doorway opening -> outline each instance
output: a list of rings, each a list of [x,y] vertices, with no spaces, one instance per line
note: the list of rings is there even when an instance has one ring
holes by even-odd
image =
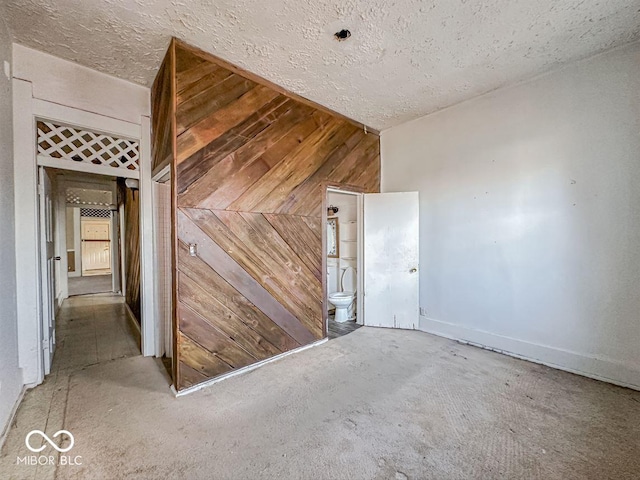
[[[117,251],[118,239],[113,236],[114,224],[117,219],[117,213],[106,206],[88,208],[79,206],[71,206],[68,202],[66,218],[66,241],[68,288],[68,296],[114,292],[112,260],[117,261]],[[111,193],[96,191],[102,195]]]
[[[326,278],[325,299],[325,312],[328,338],[333,339],[350,333],[363,325],[361,294],[362,250],[362,193],[332,188],[328,188],[326,194],[326,230],[324,250],[326,267],[324,273]]]
[[[43,324],[45,343],[45,375],[58,368],[79,368],[104,361],[140,354],[140,281],[139,202],[136,182],[127,184],[117,177],[45,167],[39,167],[40,258],[42,282]]]
[[[56,185],[60,196],[64,197],[65,220],[64,243],[63,253],[66,254],[67,297],[103,293],[120,294],[120,236],[117,187],[116,179],[88,174],[81,174],[60,170],[56,175]]]
[[[411,329],[417,329],[419,316],[418,311],[419,273],[418,257],[419,205],[417,192],[366,193],[338,186],[329,186],[325,194],[322,216],[325,226],[323,233],[323,259],[324,314],[327,336],[331,339],[351,332],[360,326]]]

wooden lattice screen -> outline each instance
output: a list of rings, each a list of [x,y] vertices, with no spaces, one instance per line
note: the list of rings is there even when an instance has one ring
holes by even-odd
[[[57,125],[49,122],[39,121],[37,125],[37,142],[38,154],[50,157],[84,163],[137,171],[139,167],[139,146],[137,141],[118,138],[85,130],[80,130],[72,127]]]

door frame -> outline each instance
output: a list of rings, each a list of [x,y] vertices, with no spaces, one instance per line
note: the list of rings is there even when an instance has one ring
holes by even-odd
[[[44,374],[49,374],[51,370],[51,364],[55,350],[55,334],[58,298],[56,294],[58,283],[56,279],[57,275],[56,268],[56,238],[58,231],[56,219],[57,209],[55,205],[56,201],[55,181],[45,167],[38,167],[38,229],[40,285],[41,289],[40,301],[42,310],[41,327],[43,332],[42,347]]]
[[[110,275],[115,276],[114,269],[114,245],[117,241],[113,235],[113,219],[111,214],[112,210],[105,208],[103,210],[109,211],[109,217],[103,217],[99,218],[91,217],[81,217],[81,237],[84,241],[82,242],[81,253],[83,260],[84,258],[84,250],[86,241],[82,236],[82,226],[88,223],[102,223],[108,225],[109,237],[109,263]],[[84,266],[81,267],[82,273],[85,272]],[[112,283],[112,292],[115,293],[113,289],[113,280]],[[92,276],[90,275],[81,275],[84,276]]]
[[[363,256],[364,252],[363,245],[363,197],[366,192],[363,188],[354,185],[326,182],[322,184],[323,196],[322,201],[321,224],[322,242],[322,292],[323,296],[322,303],[322,314],[325,336],[328,337],[328,306],[329,308],[327,277],[328,272],[327,257],[327,231],[326,227],[328,216],[328,192],[357,196],[358,201],[357,210],[357,257],[356,266],[357,274],[356,315],[356,323],[364,326],[364,318],[365,314],[363,298],[365,293],[363,290]]]
[[[159,330],[156,324],[154,286],[153,206],[152,202],[150,120],[149,116],[141,116],[138,124],[35,98],[30,81],[13,78],[13,103],[15,225],[16,245],[21,245],[16,250],[16,263],[22,267],[16,272],[19,365],[23,372],[24,385],[33,386],[42,383],[44,376],[42,313],[38,226],[38,208],[37,174],[39,165],[86,172],[86,166],[80,170],[73,162],[62,161],[46,165],[38,159],[36,145],[36,120],[46,120],[139,141],[140,153],[139,168],[140,190],[141,282],[141,332],[142,354],[146,356],[161,355],[156,349],[156,335]],[[119,176],[118,169],[113,168],[112,176]],[[106,173],[94,171],[89,173]]]
[[[65,169],[65,171],[74,172],[71,176],[61,175],[56,176],[58,190],[59,207],[62,212],[59,228],[63,234],[58,239],[63,254],[62,263],[67,274],[62,276],[63,282],[63,299],[68,298],[68,277],[82,277],[82,257],[81,226],[82,218],[80,212],[81,208],[90,208],[92,207],[79,204],[66,204],[66,188],[81,188],[89,190],[106,191],[111,191],[114,203],[109,207],[103,205],[95,208],[110,210],[111,236],[116,241],[111,243],[112,272],[118,272],[117,277],[113,273],[112,291],[117,294],[120,290],[120,272],[122,268],[119,249],[118,227],[117,192],[116,180],[106,175],[104,179],[97,175]],[[75,272],[68,272],[67,250],[69,246],[67,242],[66,232],[67,214],[68,207],[72,209],[74,216],[72,220],[74,230]]]

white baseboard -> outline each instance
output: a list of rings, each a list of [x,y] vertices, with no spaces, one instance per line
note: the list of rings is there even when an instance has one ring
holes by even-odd
[[[295,353],[296,353],[318,346],[328,341],[328,337],[309,344],[299,347],[253,364],[228,373],[185,389],[180,391],[176,390],[174,385],[171,386],[172,391],[177,398],[197,391],[224,380],[246,373]]]
[[[640,391],[640,367],[601,356],[592,356],[558,348],[525,341],[428,318],[421,315],[418,329],[425,332],[448,338],[475,346],[573,373]]]
[[[125,300],[124,302],[125,308],[127,312],[129,320],[135,335],[136,335],[136,340],[138,343],[138,345],[141,349],[141,328],[138,322],[137,318]]]
[[[1,450],[6,440],[8,434],[12,425],[18,409],[24,397],[26,391],[28,387],[25,384],[22,388],[16,400],[6,423],[3,427],[0,436],[0,450]]]

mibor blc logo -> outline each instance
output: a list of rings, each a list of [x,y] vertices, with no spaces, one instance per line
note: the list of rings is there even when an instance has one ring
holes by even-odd
[[[30,444],[30,438],[34,435],[39,435],[47,442],[56,450],[61,453],[65,453],[69,451],[73,448],[75,441],[74,437],[69,431],[65,430],[60,430],[53,435],[53,439],[65,433],[70,439],[70,443],[68,447],[62,448],[52,441],[45,433],[40,430],[33,430],[29,432],[25,438],[25,444],[28,449],[33,452],[36,453],[42,452],[46,447],[46,445],[41,445],[43,446],[37,448],[33,448]]]
[[[67,430],[60,430],[56,432],[50,437],[42,431],[37,429],[29,432],[25,438],[25,445],[32,453],[41,453],[50,446],[58,452],[62,454],[69,452],[75,446],[75,439],[72,433]],[[54,455],[44,455],[29,455],[22,457],[17,457],[17,464],[33,466],[39,465],[68,466],[76,466],[82,464],[82,456]],[[40,437],[43,441],[43,445],[35,447],[31,444],[36,442],[31,437]],[[66,435],[70,441],[67,446],[62,447],[62,435]],[[54,440],[59,438],[60,444]]]

